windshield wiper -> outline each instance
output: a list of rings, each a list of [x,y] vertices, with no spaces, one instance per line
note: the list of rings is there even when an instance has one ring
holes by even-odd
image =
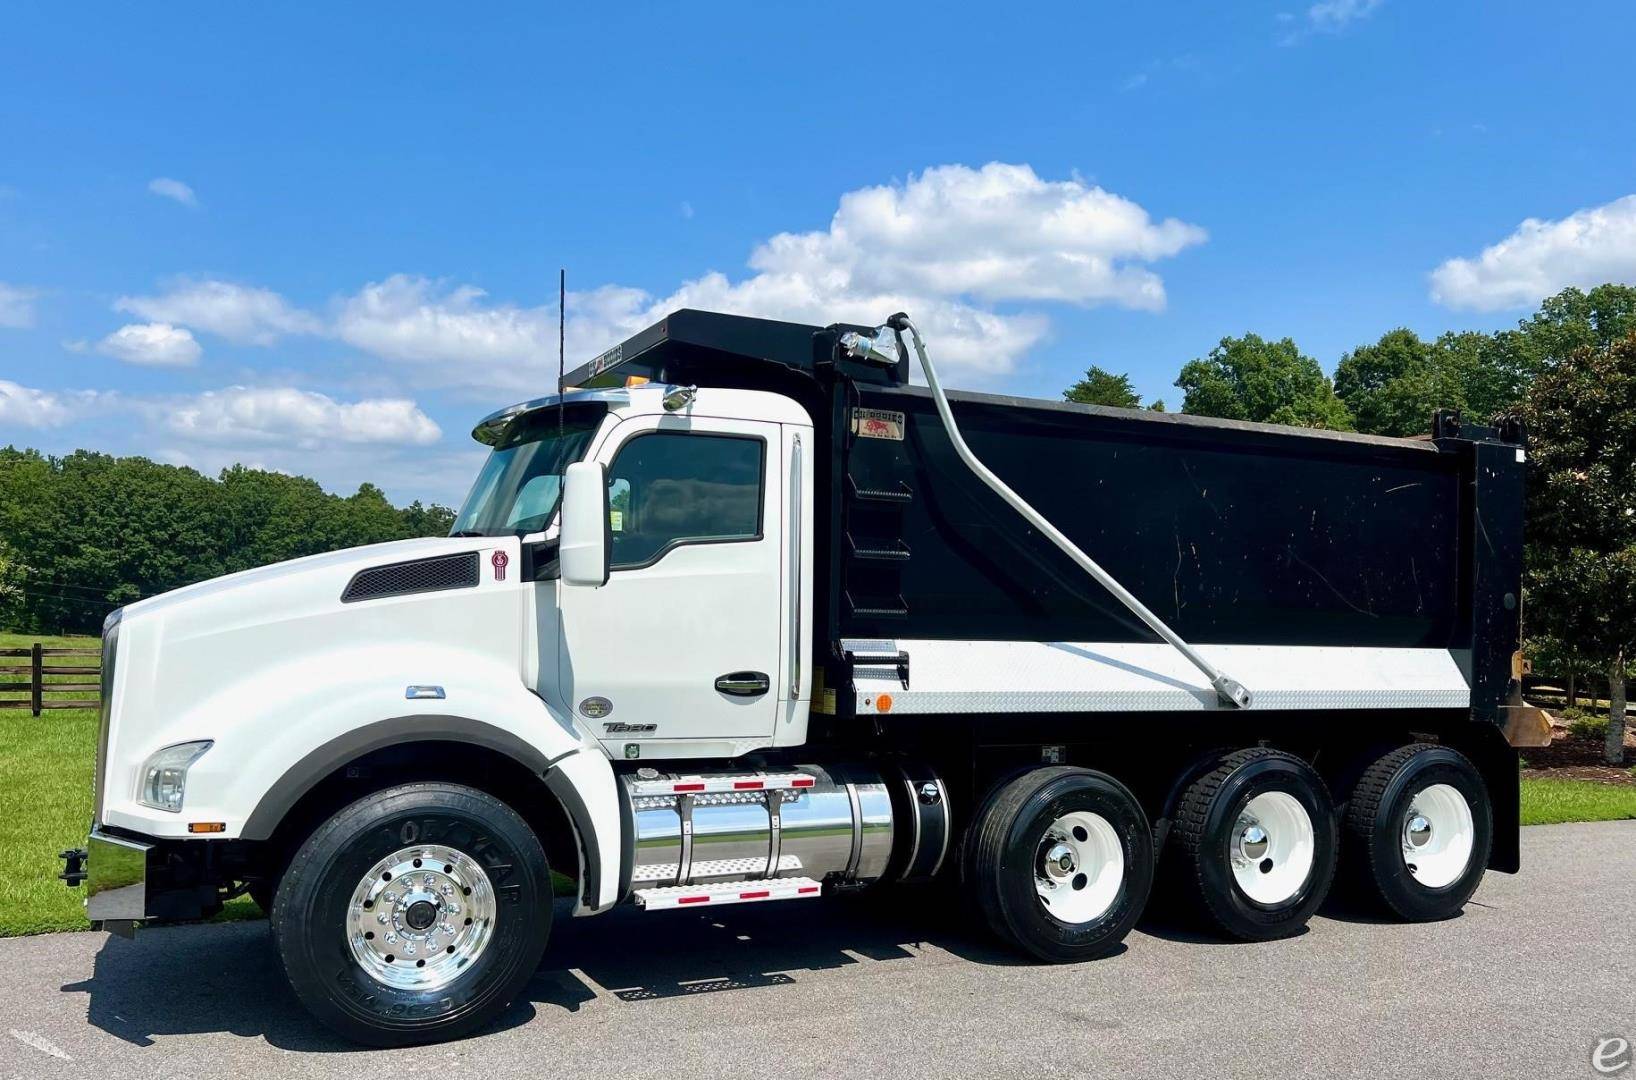
[[[450,538],[463,538],[486,537],[488,533],[478,530],[467,529],[452,532],[449,534]]]

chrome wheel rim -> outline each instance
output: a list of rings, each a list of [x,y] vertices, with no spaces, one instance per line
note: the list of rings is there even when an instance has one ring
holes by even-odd
[[[359,883],[348,906],[348,944],[354,960],[377,982],[397,989],[430,990],[449,985],[477,960],[493,937],[496,909],[495,893],[487,875],[475,860],[455,849],[438,845],[419,845],[401,849],[380,860]]]
[[[1469,804],[1459,790],[1448,784],[1434,784],[1418,790],[1412,798],[1401,822],[1400,839],[1405,865],[1416,881],[1427,888],[1443,888],[1457,881],[1468,868],[1475,845],[1474,818]]]
[[[1066,923],[1081,924],[1093,921],[1105,915],[1117,901],[1125,873],[1124,855],[1118,832],[1106,818],[1092,812],[1072,812],[1055,819],[1046,830],[1038,846],[1035,871],[1036,892],[1047,911],[1054,917]]]
[[[1299,894],[1311,875],[1316,856],[1315,828],[1305,807],[1294,796],[1282,791],[1266,791],[1252,797],[1241,810],[1228,841],[1230,866],[1237,886],[1251,901],[1270,906],[1287,902]]]

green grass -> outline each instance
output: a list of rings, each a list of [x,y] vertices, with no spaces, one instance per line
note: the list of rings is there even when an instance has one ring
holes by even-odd
[[[1603,784],[1591,781],[1539,778],[1527,778],[1522,781],[1521,806],[1523,825],[1632,819],[1636,817],[1636,786]]]
[[[61,868],[58,851],[84,845],[92,813],[92,776],[98,715],[95,709],[48,710],[36,719],[28,710],[0,709],[0,857],[11,872],[0,877],[0,937],[60,930],[86,929],[82,889],[69,889],[56,877]],[[97,638],[53,637],[0,633],[0,649],[36,642],[55,647],[98,647]],[[241,918],[259,916],[259,909],[245,898],[230,903],[221,917]]]

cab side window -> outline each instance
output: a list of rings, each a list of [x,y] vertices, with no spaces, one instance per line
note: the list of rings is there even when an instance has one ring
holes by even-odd
[[[760,438],[666,432],[638,435],[620,448],[609,469],[610,528],[613,542],[610,569],[630,569],[650,565],[681,544],[755,541],[761,538],[765,442]]]

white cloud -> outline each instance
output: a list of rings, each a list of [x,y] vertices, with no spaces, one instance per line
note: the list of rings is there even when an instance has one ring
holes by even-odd
[[[1339,32],[1351,24],[1370,15],[1383,5],[1384,0],[1323,0],[1307,8],[1307,23],[1315,30],[1326,32]]]
[[[1291,13],[1281,12],[1276,15],[1276,22],[1287,28],[1278,41],[1283,46],[1297,45],[1315,34],[1340,34],[1354,24],[1368,18],[1384,4],[1385,0],[1320,0],[1306,9],[1303,20],[1297,21]]]
[[[150,181],[147,186],[149,192],[157,196],[169,199],[188,207],[196,207],[198,203],[195,193],[191,186],[179,180],[165,177],[159,177]]]
[[[285,335],[318,333],[323,331],[322,320],[293,306],[275,291],[216,280],[177,282],[169,291],[157,296],[124,296],[116,299],[114,310],[136,315],[147,320],[186,326],[205,331],[241,344],[270,345]]]
[[[1435,301],[1447,307],[1483,311],[1530,306],[1567,286],[1587,287],[1611,281],[1636,282],[1636,195],[1628,195],[1604,205],[1580,210],[1558,221],[1528,218],[1509,236],[1488,247],[1474,258],[1451,258],[1431,273],[1431,295]]]
[[[0,282],[0,327],[26,329],[33,326],[35,319],[34,302],[39,295],[35,290]]]
[[[188,330],[165,323],[129,324],[103,338],[97,347],[99,352],[128,363],[155,366],[189,366],[197,362],[202,352],[201,348]]]
[[[1171,218],[1156,222],[1139,204],[1076,178],[1053,181],[1040,178],[1029,166],[992,163],[977,169],[959,165],[931,168],[902,182],[846,193],[826,230],[775,235],[750,253],[751,275],[737,280],[711,271],[662,297],[620,285],[570,295],[568,334],[572,365],[681,306],[822,324],[840,321],[872,323],[897,310],[909,310],[935,339],[939,355],[957,379],[1003,375],[1049,331],[1049,318],[1040,311],[999,311],[999,305],[1061,303],[1161,310],[1166,302],[1163,281],[1148,265],[1206,240],[1204,229]],[[369,285],[343,303],[333,329],[344,341],[376,355],[419,364],[422,377],[483,387],[522,389],[549,385],[556,363],[557,309],[488,303],[482,290],[400,275]]]
[[[367,399],[351,403],[339,402],[323,394],[291,388],[231,387],[152,405],[149,413],[165,431],[184,439],[205,442],[291,443],[307,448],[320,448],[327,443],[378,444],[423,446],[439,441],[442,431],[413,401],[402,399]]]
[[[1205,241],[1204,229],[1172,218],[1156,220],[1138,203],[1078,178],[1047,180],[1026,165],[990,163],[979,168],[957,165],[934,167],[901,181],[845,193],[825,229],[775,235],[752,250],[744,277],[709,271],[664,295],[617,284],[569,294],[567,340],[571,367],[680,306],[811,323],[874,322],[905,309],[928,331],[951,378],[982,381],[1006,374],[1051,330],[1044,304],[1109,305],[1157,312],[1166,302],[1164,283],[1152,265]],[[558,313],[555,304],[531,306],[491,299],[481,288],[398,273],[339,299],[327,320],[296,307],[271,290],[215,280],[180,281],[159,296],[121,297],[114,307],[157,323],[209,332],[237,342],[265,345],[296,334],[332,336],[373,355],[414,366],[412,378],[419,385],[454,386],[485,393],[538,391],[555,383]]]
[[[23,386],[11,381],[0,379],[0,424],[34,428],[58,426],[72,418],[72,410],[59,394]]]
[[[401,274],[368,285],[343,303],[334,324],[334,332],[344,341],[367,352],[395,360],[430,363],[508,363],[537,361],[548,344],[554,357],[558,322],[554,308],[523,308],[507,304],[484,306],[484,291],[468,285],[449,288],[425,278]]]

